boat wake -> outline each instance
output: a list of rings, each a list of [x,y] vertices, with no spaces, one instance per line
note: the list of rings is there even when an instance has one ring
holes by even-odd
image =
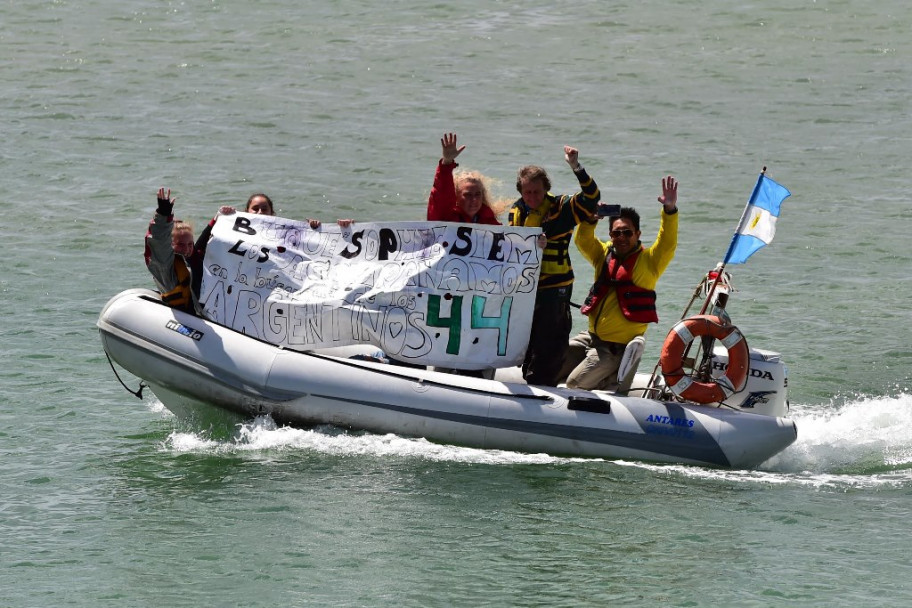
[[[218,454],[261,453],[271,451],[308,451],[336,456],[412,457],[434,461],[500,465],[505,464],[547,464],[577,462],[592,462],[592,459],[554,457],[546,454],[527,454],[498,450],[488,450],[436,444],[421,438],[408,438],[390,434],[381,435],[364,432],[352,432],[330,426],[321,426],[310,430],[277,425],[269,416],[262,416],[236,425],[235,433],[223,438],[213,438],[211,433],[179,430],[172,431],[164,443],[164,449],[178,453],[192,452]],[[167,416],[168,410],[156,400],[154,408]]]
[[[772,470],[797,472],[802,471],[851,475],[912,474],[912,393],[900,393],[894,396],[863,397],[847,400],[840,405],[793,407],[792,412],[799,430],[797,442],[767,463]]]
[[[675,465],[655,465],[629,462],[624,464],[690,477],[770,484],[784,484],[843,489],[910,486],[912,480],[912,394],[902,393],[891,397],[861,397],[845,399],[843,403],[811,406],[791,406],[791,417],[798,426],[798,439],[794,444],[766,462],[757,470],[723,470]]]
[[[703,467],[622,461],[610,461],[614,464],[652,470],[658,473],[737,481],[847,488],[904,485],[912,482],[912,393],[902,393],[891,397],[861,397],[823,405],[792,405],[791,416],[799,428],[797,442],[755,470],[721,470]],[[165,449],[177,452],[240,453],[276,450],[302,450],[334,455],[353,455],[415,457],[429,460],[500,465],[507,464],[548,464],[578,462],[592,463],[598,460],[469,448],[435,444],[424,439],[346,431],[330,426],[305,429],[278,426],[268,417],[260,417],[254,420],[237,424],[233,432],[220,436],[193,430],[174,430],[165,441]],[[167,411],[156,399],[150,406],[167,416]]]

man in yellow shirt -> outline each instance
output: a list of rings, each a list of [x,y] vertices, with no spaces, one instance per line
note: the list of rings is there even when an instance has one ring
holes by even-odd
[[[633,208],[622,207],[618,216],[611,217],[610,241],[602,242],[594,235],[597,221],[581,223],[576,230],[575,241],[580,252],[595,267],[595,281],[581,311],[589,316],[589,328],[570,340],[562,372],[569,388],[614,390],[618,387],[617,373],[627,344],[636,337],[645,334],[649,323],[658,321],[655,304],[655,285],[675,255],[678,234],[677,183],[674,177],[668,176],[662,180],[662,195],[657,199],[663,206],[659,231],[656,239],[648,249],[640,241],[640,217]]]

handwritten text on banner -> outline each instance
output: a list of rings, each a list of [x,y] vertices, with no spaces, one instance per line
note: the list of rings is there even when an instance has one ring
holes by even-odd
[[[420,364],[471,369],[511,366],[521,363],[528,340],[541,259],[535,240],[541,229],[427,222],[357,223],[347,228],[326,224],[315,230],[306,223],[275,217],[241,213],[218,218],[207,248],[200,298],[207,318],[264,341],[299,350],[371,343],[396,360]]]

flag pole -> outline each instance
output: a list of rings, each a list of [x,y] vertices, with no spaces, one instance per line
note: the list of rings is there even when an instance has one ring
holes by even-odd
[[[705,314],[713,294],[723,275],[724,269],[728,260],[732,253],[738,235],[741,231],[748,216],[748,210],[758,193],[762,180],[766,173],[767,167],[763,165],[760,175],[749,199],[743,211],[735,232],[732,238],[727,252],[721,264],[714,270],[717,274],[713,283],[707,294],[699,314]]]

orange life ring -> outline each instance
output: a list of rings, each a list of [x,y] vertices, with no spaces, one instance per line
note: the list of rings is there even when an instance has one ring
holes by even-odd
[[[666,338],[662,348],[660,364],[666,384],[674,394],[683,399],[703,404],[721,402],[743,388],[749,371],[749,348],[738,328],[713,315],[696,315],[681,321],[672,328]],[[728,351],[729,361],[724,376],[707,382],[697,382],[684,372],[683,365],[684,354],[695,338],[701,336],[710,336],[719,341]]]

